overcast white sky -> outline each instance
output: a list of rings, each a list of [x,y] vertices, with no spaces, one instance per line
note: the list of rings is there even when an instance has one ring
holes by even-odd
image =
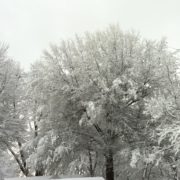
[[[125,30],[133,29],[139,31],[143,37],[155,39],[159,39],[163,36],[168,37],[169,46],[176,48],[180,48],[180,0],[0,0],[0,41],[8,43],[10,47],[9,50],[9,55],[15,59],[21,62],[23,67],[27,69],[30,67],[30,64],[41,56],[42,50],[48,48],[49,42],[58,42],[61,38],[73,37],[75,33],[82,33],[85,31],[92,31],[102,29],[106,27],[110,24],[119,24],[122,29]]]

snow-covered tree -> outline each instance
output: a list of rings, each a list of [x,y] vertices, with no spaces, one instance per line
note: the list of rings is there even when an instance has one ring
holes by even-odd
[[[24,143],[26,124],[23,118],[24,101],[23,97],[24,97],[22,93],[23,85],[21,80],[22,78],[22,74],[21,70],[19,66],[16,62],[12,60],[8,57],[7,52],[8,48],[6,46],[2,45],[0,49],[0,104],[0,137],[1,149],[10,151],[10,152],[13,156],[18,164],[21,170],[24,174],[26,174],[25,163],[24,155],[21,148],[23,141]],[[19,149],[18,153],[16,153],[15,149]]]
[[[180,134],[179,127],[179,105],[180,99],[179,88],[180,82],[178,70],[179,66],[178,57],[176,53],[172,52],[168,54],[169,59],[165,61],[166,65],[164,70],[164,76],[166,77],[166,81],[165,85],[160,88],[156,90],[154,97],[153,97],[146,102],[146,110],[145,112],[151,115],[151,120],[149,124],[151,129],[151,138],[154,143],[158,148],[161,155],[161,160],[169,164],[172,175],[174,172],[174,179],[180,178],[179,154],[179,138]],[[172,61],[172,55],[175,58]]]
[[[36,73],[38,78],[34,85],[39,99],[41,99],[39,104],[41,108],[46,109],[47,115],[38,123],[39,141],[39,145],[43,160],[41,159],[47,169],[50,168],[54,173],[61,170],[61,174],[67,172],[68,168],[72,167],[81,174],[89,174],[93,174],[99,165],[101,170],[105,167],[105,174],[107,180],[113,180],[115,175],[116,169],[114,169],[114,158],[118,152],[128,147],[135,148],[142,142],[143,146],[147,140],[149,132],[148,125],[149,117],[149,113],[144,113],[146,102],[151,100],[159,90],[165,88],[169,76],[165,76],[167,68],[172,68],[172,71],[168,71],[171,76],[175,71],[176,65],[174,62],[174,56],[168,52],[165,41],[155,42],[141,39],[139,36],[132,32],[123,33],[117,26],[112,26],[105,31],[90,34],[89,32],[82,37],[75,36],[75,39],[61,42],[59,45],[51,45],[50,50],[44,52],[44,58]],[[82,154],[84,159],[81,162],[82,156],[79,155]],[[77,169],[75,163],[79,164]],[[43,142],[47,142],[47,147]],[[100,156],[101,161],[97,160]],[[78,152],[77,148],[81,146]],[[102,163],[97,165],[98,161]],[[104,175],[103,171],[101,175]]]

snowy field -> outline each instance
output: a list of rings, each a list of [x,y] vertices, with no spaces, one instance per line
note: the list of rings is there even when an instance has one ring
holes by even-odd
[[[47,180],[52,179],[50,180],[57,179],[55,180],[60,179],[58,178],[54,178],[42,176],[40,177],[24,177],[10,178],[5,178],[5,180]],[[77,177],[73,178],[60,178],[62,180],[104,180],[104,178],[100,177]]]
[[[42,176],[38,177],[20,177],[8,178],[3,179],[5,180],[48,180],[51,178],[49,177]]]

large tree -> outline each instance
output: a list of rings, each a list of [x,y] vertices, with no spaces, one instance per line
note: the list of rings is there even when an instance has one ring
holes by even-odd
[[[170,68],[169,74],[173,74],[176,70],[175,58],[172,54],[168,52],[165,41],[156,42],[142,39],[133,32],[124,33],[116,26],[112,26],[105,31],[93,33],[88,33],[81,37],[76,36],[75,39],[61,42],[59,45],[51,45],[50,50],[44,52],[44,58],[38,75],[41,79],[40,83],[36,83],[35,88],[40,95],[44,98],[44,102],[49,113],[39,124],[39,131],[42,135],[47,137],[54,136],[54,141],[48,143],[51,148],[50,152],[55,152],[48,155],[51,160],[51,164],[56,164],[55,167],[63,169],[62,165],[67,171],[66,164],[68,168],[74,161],[77,162],[78,154],[74,152],[80,152],[90,159],[88,168],[93,176],[96,166],[96,154],[105,159],[101,163],[101,170],[105,165],[105,175],[107,180],[113,180],[115,175],[114,158],[117,153],[127,147],[136,148],[140,144],[144,144],[138,142],[147,142],[147,134],[150,132],[146,129],[149,119],[149,115],[144,112],[145,103],[154,96],[157,91],[164,88],[168,78],[165,74],[167,67]],[[72,156],[66,156],[66,152],[72,152]],[[79,151],[76,148],[83,145]],[[63,162],[63,152],[66,159]],[[61,152],[58,157],[57,152]],[[93,164],[92,159],[91,155],[93,155]],[[84,173],[85,169],[80,172]],[[46,89],[42,91],[42,87]]]

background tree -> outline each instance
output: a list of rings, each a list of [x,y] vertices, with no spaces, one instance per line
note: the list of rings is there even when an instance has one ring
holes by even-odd
[[[162,88],[157,90],[154,97],[147,101],[146,106],[146,110],[151,116],[151,120],[150,124],[154,127],[151,133],[151,137],[154,141],[159,149],[159,153],[161,154],[161,161],[169,164],[170,170],[169,170],[171,175],[174,179],[178,179],[180,177],[179,172],[179,145],[178,141],[179,137],[179,122],[178,124],[179,118],[179,88],[178,57],[176,53],[169,53],[168,58],[174,56],[174,60],[176,65],[176,67],[173,66],[172,58],[167,59],[166,64],[164,71],[167,80],[165,86]]]
[[[9,58],[7,54],[8,47],[4,45],[1,45],[0,52],[0,108],[0,137],[1,149],[4,150],[8,150],[12,155],[15,159],[19,167],[23,173],[23,174],[27,175],[28,173],[26,167],[25,157],[24,153],[21,148],[22,148],[22,144],[24,141],[25,134],[26,124],[23,118],[23,105],[24,99],[23,101],[22,73],[18,64]],[[18,150],[18,153],[16,153],[16,150]]]

